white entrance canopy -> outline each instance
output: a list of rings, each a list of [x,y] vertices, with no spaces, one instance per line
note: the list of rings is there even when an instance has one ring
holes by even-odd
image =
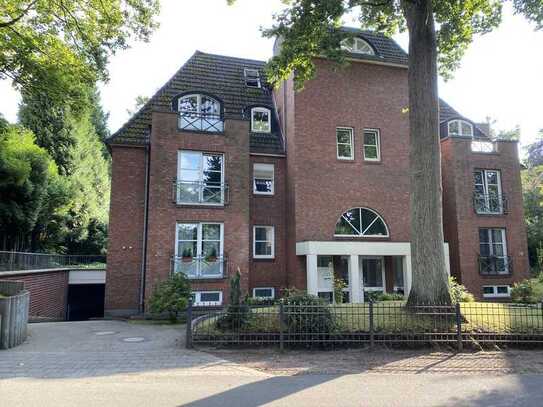
[[[317,295],[318,289],[317,256],[333,256],[338,255],[349,256],[349,283],[351,295],[351,303],[363,302],[362,293],[355,287],[359,287],[360,282],[359,269],[359,256],[401,256],[403,260],[405,295],[408,295],[411,288],[412,277],[411,260],[411,246],[409,242],[349,241],[305,241],[296,243],[296,254],[300,256],[306,256],[307,289],[308,293]],[[446,265],[448,274],[450,274],[449,252],[448,244],[444,243]]]

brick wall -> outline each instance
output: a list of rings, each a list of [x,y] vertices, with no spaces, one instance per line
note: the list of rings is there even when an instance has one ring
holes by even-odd
[[[523,206],[517,143],[511,142],[498,142],[497,153],[485,154],[471,152],[471,140],[459,138],[448,138],[442,141],[442,157],[445,219],[444,223],[445,239],[449,242],[451,250],[451,271],[477,298],[482,298],[482,286],[508,284],[527,278],[529,273],[526,230],[524,220]],[[480,276],[478,266],[479,244],[479,228],[506,228],[507,254],[512,256],[513,272],[511,276],[501,277]],[[475,169],[489,169],[500,170],[502,190],[508,201],[508,212],[502,215],[477,215],[473,207],[473,173]]]
[[[67,294],[68,286],[68,271],[64,270],[59,271],[37,272],[30,272],[27,274],[22,273],[11,276],[6,276],[0,275],[0,280],[17,281],[22,281],[26,290],[30,291],[30,310],[29,312],[31,320],[64,320],[66,315]]]
[[[105,314],[131,314],[138,311],[140,278],[142,257],[145,179],[145,148],[112,146],[112,171],[107,268],[105,295]]]

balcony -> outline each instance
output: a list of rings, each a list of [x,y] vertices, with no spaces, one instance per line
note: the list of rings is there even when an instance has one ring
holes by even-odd
[[[185,274],[190,279],[212,279],[223,278],[225,269],[226,261],[225,257],[172,257],[171,272],[176,273],[180,272]]]
[[[187,112],[181,112],[179,115],[179,128],[182,130],[219,133],[224,131],[224,120],[220,115],[207,113]]]
[[[506,197],[502,194],[483,194],[474,192],[473,197],[473,203],[474,209],[477,214],[486,215],[490,215],[503,214],[507,213],[507,201]]]
[[[477,153],[493,153],[497,152],[496,143],[492,141],[477,140],[473,140],[471,143],[471,151]]]
[[[479,271],[481,275],[486,276],[509,276],[512,272],[512,260],[511,256],[479,256],[478,262],[479,264]]]
[[[229,194],[228,193],[228,185],[225,183],[193,181],[174,180],[173,185],[172,198],[173,202],[179,205],[203,205],[222,206],[228,203]]]

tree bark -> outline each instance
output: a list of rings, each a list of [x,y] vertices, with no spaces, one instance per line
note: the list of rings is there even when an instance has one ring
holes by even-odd
[[[410,131],[411,235],[412,270],[412,286],[408,299],[408,305],[435,304],[450,304],[451,300],[448,288],[448,279],[445,262],[442,207],[441,162],[439,132],[439,111],[437,83],[437,47],[432,5],[432,0],[402,0],[402,5],[409,32],[409,70],[408,74]]]

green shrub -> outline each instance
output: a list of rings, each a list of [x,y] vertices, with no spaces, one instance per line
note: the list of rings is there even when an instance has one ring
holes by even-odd
[[[230,278],[229,303],[225,315],[221,316],[217,322],[217,328],[224,331],[241,329],[247,326],[251,317],[251,312],[249,306],[244,303],[241,288],[241,274],[239,268],[238,268],[236,273]]]
[[[156,285],[150,300],[150,309],[152,313],[159,314],[167,313],[172,323],[177,321],[179,313],[186,309],[191,292],[189,281],[183,273],[174,273],[166,280]]]
[[[286,322],[289,331],[303,333],[328,333],[334,331],[336,327],[335,317],[326,301],[316,296],[308,294],[304,291],[293,289],[284,290],[284,296],[279,301],[284,307]]]
[[[543,281],[539,278],[534,278],[530,279],[527,279],[520,282],[514,284],[511,290],[511,298],[512,302],[518,303],[522,303],[533,304],[541,302],[543,299]]]
[[[337,304],[342,304],[343,302],[343,289],[347,287],[347,283],[343,279],[339,278],[335,278],[334,281],[334,289],[333,287],[334,295],[334,302]]]
[[[369,301],[375,302],[388,301],[400,301],[404,300],[404,296],[401,294],[394,293],[372,292],[366,292],[365,294],[365,298]]]
[[[474,296],[467,289],[464,285],[459,284],[454,276],[449,276],[449,290],[451,298],[453,304],[460,302],[474,302],[475,300]]]

